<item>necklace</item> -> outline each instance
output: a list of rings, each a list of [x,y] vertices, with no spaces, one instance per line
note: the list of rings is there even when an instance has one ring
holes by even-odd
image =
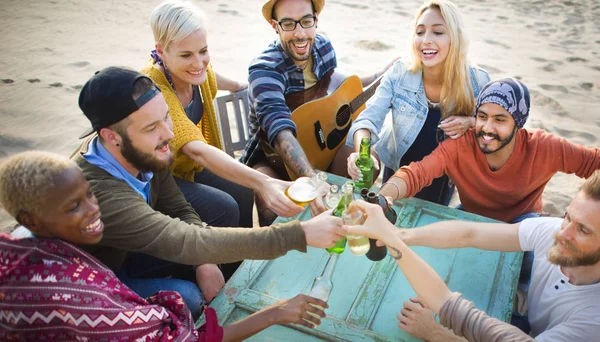
[[[426,97],[427,103],[428,103],[428,107],[432,109],[440,109],[440,103],[431,102],[429,99],[429,98]]]

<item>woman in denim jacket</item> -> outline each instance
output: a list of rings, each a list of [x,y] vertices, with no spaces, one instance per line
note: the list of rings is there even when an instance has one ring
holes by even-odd
[[[420,160],[432,152],[445,137],[458,138],[475,125],[473,116],[476,98],[482,88],[490,79],[487,72],[468,63],[467,58],[468,42],[463,30],[464,26],[456,5],[448,1],[441,0],[431,2],[420,8],[414,21],[414,31],[412,39],[412,60],[406,66],[403,61],[398,61],[384,75],[373,100],[354,122],[348,134],[347,145],[354,146],[356,151],[348,156],[348,173],[353,179],[357,179],[359,175],[355,162],[361,139],[369,136],[375,148],[372,158],[381,159],[385,167],[383,178],[384,182],[401,166]],[[447,176],[435,180],[429,187],[423,189],[416,197],[447,205],[452,193]],[[391,123],[384,121],[390,109],[392,110]]]

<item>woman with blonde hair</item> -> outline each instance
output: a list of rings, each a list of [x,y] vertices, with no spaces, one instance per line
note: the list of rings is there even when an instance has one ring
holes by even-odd
[[[220,132],[213,103],[218,89],[235,91],[247,88],[247,83],[233,81],[213,71],[207,41],[206,19],[201,11],[191,3],[176,1],[164,1],[153,10],[150,21],[155,40],[155,49],[151,54],[152,58],[141,71],[152,79],[160,89],[168,105],[173,124],[174,138],[169,144],[176,157],[172,169],[176,182],[186,198],[204,221],[213,226],[252,226],[253,190],[266,206],[278,215],[289,217],[299,213],[302,209],[284,196],[283,191],[290,183],[268,177],[240,163],[222,151]]]
[[[348,173],[354,180],[360,176],[355,163],[362,138],[369,137],[374,147],[373,158],[381,160],[385,167],[383,178],[384,182],[401,166],[420,160],[432,152],[445,137],[457,139],[474,126],[474,117],[475,101],[481,89],[490,79],[487,72],[470,64],[467,59],[468,40],[464,31],[464,25],[457,6],[450,1],[436,0],[424,4],[419,10],[414,20],[411,44],[411,57],[408,62],[398,61],[385,73],[377,90],[373,101],[359,116],[354,122],[349,132],[347,144],[355,147],[355,152],[348,156]],[[416,197],[447,205],[452,193],[447,176],[445,176],[434,181],[431,186],[423,189]],[[384,126],[384,121],[391,108],[391,125]]]

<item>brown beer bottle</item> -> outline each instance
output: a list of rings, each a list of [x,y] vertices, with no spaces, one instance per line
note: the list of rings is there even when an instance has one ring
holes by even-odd
[[[361,192],[361,196],[366,199],[367,202],[377,204],[381,207],[387,219],[393,224],[395,224],[397,218],[397,214],[394,209],[388,206],[386,199],[382,196],[378,195],[373,192],[368,192],[365,197],[362,190]],[[383,259],[387,254],[387,249],[385,246],[377,247],[375,239],[369,239],[370,245],[370,250],[366,253],[367,258],[373,261],[379,261]]]

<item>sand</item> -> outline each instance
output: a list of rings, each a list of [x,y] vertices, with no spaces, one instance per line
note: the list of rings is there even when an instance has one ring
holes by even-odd
[[[144,65],[153,46],[153,39],[147,19],[158,0],[99,1],[31,1],[3,0],[0,4],[0,28],[2,57],[0,63],[0,159],[18,152],[31,149],[47,150],[69,155],[79,143],[77,137],[89,124],[77,106],[79,89],[95,71],[110,65],[122,65],[139,69]],[[487,69],[493,78],[510,76],[520,78],[532,92],[531,117],[526,127],[541,128],[580,144],[597,147],[600,128],[600,3],[592,0],[570,1],[476,1],[456,0],[462,12],[471,41],[469,59]],[[318,29],[333,40],[340,68],[359,75],[374,73],[397,56],[405,56],[410,35],[410,23],[421,1],[407,0],[328,0],[318,23]],[[262,0],[212,1],[195,1],[206,13],[209,19],[209,45],[212,62],[216,70],[233,78],[246,79],[249,61],[277,36],[261,16]],[[558,174],[550,182],[544,194],[544,210],[556,214],[562,214],[581,181],[577,176]],[[0,215],[0,228],[11,224],[5,213]]]

